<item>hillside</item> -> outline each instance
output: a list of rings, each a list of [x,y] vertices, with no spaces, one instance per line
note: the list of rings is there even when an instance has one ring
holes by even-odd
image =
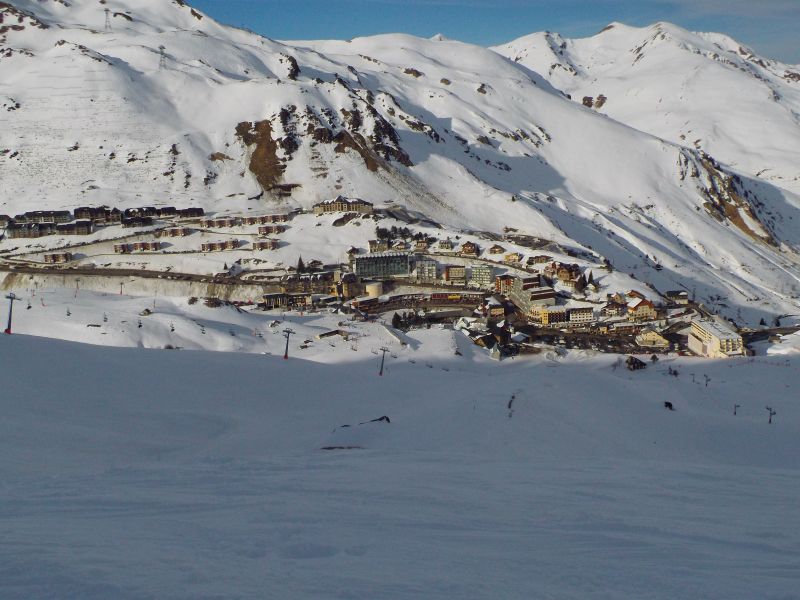
[[[705,151],[734,171],[792,193],[784,196],[785,201],[797,208],[796,195],[800,190],[800,172],[796,158],[800,153],[800,65],[788,65],[759,55],[730,37],[721,34],[690,32],[669,23],[662,22],[641,29],[614,22],[594,36],[583,39],[567,39],[554,32],[535,33],[494,48],[497,52],[538,73],[574,100],[627,125],[688,148]]]
[[[104,348],[22,336],[0,337],[0,363],[5,374],[0,402],[0,464],[4,475],[0,506],[0,595],[4,598],[262,598],[266,595],[297,598],[544,597],[749,599],[791,597],[798,585],[797,438],[800,423],[792,387],[797,379],[797,358],[774,357],[733,363],[668,359],[639,373],[613,368],[615,357],[520,360],[494,364],[479,356],[442,355],[435,331],[413,333],[416,349],[394,347],[385,376],[377,377],[377,355],[345,364],[332,355],[309,376],[309,362],[274,356]],[[778,415],[770,426],[763,406],[767,399]]]
[[[502,233],[506,227],[560,243],[663,290],[682,287],[741,322],[756,323],[760,318],[798,312],[798,196],[775,180],[757,179],[709,151],[667,141],[640,123],[625,124],[569,100],[541,75],[490,50],[450,40],[388,35],[346,41],[278,42],[224,26],[177,0],[75,2],[16,0],[2,5],[0,87],[7,125],[0,132],[0,167],[3,171],[2,212],[103,204],[125,207],[146,204],[206,207],[207,211],[236,214],[276,207],[303,207],[338,194],[363,197],[382,205],[401,205],[450,229]],[[752,148],[753,164],[784,165],[773,154]],[[753,96],[751,110],[758,110],[761,98]],[[104,7],[109,9],[110,28],[106,30]],[[792,156],[792,146],[776,152]]]

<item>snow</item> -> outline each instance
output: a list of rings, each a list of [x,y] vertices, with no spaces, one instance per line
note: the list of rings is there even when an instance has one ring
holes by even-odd
[[[4,474],[0,499],[0,594],[4,597],[161,598],[280,597],[305,598],[520,597],[788,598],[799,585],[796,439],[800,426],[795,395],[797,359],[765,358],[722,361],[668,359],[637,373],[612,368],[614,359],[577,354],[555,361],[545,358],[487,363],[477,354],[432,353],[411,363],[408,355],[387,356],[387,373],[378,378],[378,355],[341,363],[342,353],[312,367],[303,360],[277,356],[97,347],[17,335],[0,337],[3,379],[0,468]],[[420,348],[442,342],[441,331],[415,333]],[[778,412],[773,425],[766,424],[765,401]],[[680,370],[677,379],[666,375],[668,365]],[[664,400],[673,401],[675,412],[663,410]],[[324,451],[330,446],[362,449]],[[369,422],[386,414],[391,422]]]
[[[780,336],[780,340],[777,344],[773,344],[768,347],[766,351],[767,355],[785,355],[800,354],[800,332],[796,332],[793,334]]]
[[[389,34],[347,41],[275,41],[222,25],[175,2],[108,0],[111,12],[129,12],[133,21],[114,16],[111,31],[104,31],[104,11],[92,1],[19,0],[14,3],[52,26],[6,32],[2,47],[16,51],[0,64],[0,101],[5,121],[0,139],[0,165],[3,170],[2,212],[107,204],[122,208],[145,205],[203,206],[209,213],[244,214],[305,208],[340,195],[400,206],[441,224],[449,235],[463,231],[500,233],[509,226],[602,260],[658,289],[692,288],[703,302],[722,297],[716,309],[745,324],[798,311],[798,237],[794,224],[800,217],[800,199],[796,185],[796,141],[797,85],[783,78],[784,65],[741,55],[733,42],[660,24],[645,30],[617,26],[587,41],[567,41],[554,34],[526,39],[498,51],[521,59],[517,64],[491,50],[451,40]],[[294,135],[299,148],[290,156],[278,149],[286,169],[280,182],[299,185],[289,199],[265,192],[248,169],[251,151],[236,134],[237,123],[270,120],[276,140]],[[731,175],[737,174],[759,221],[739,211],[742,224],[760,234],[770,228],[776,247],[757,242],[725,218],[718,222],[706,209],[704,190],[712,186],[701,167],[694,135]],[[409,154],[411,168],[391,160],[372,172],[357,153],[312,140],[305,132],[319,125],[371,139],[383,121],[397,133],[397,141],[383,141]],[[312,252],[340,258],[346,247],[329,246],[324,226],[281,249],[290,263]],[[565,80],[579,86],[594,79],[609,101],[596,111],[564,98]],[[576,62],[577,75],[559,79],[548,71],[554,59],[535,42],[567,46],[558,63]],[[701,67],[697,80],[660,82],[668,64],[686,72]],[[645,40],[644,58],[631,68],[632,48]],[[342,111],[359,110],[363,124],[350,126]],[[289,80],[287,55],[297,60],[301,75]],[[160,45],[166,46],[167,67],[159,69]],[[297,107],[284,126],[280,111]],[[705,55],[713,49],[734,66]],[[660,113],[655,94],[670,106]],[[230,159],[211,160],[219,152]]]
[[[543,347],[540,354],[498,361],[450,326],[399,332],[380,321],[361,323],[336,312],[281,312],[205,304],[212,282],[168,280],[169,272],[210,276],[239,259],[260,258],[259,272],[279,274],[300,258],[334,264],[375,236],[375,226],[410,225],[382,214],[333,227],[338,215],[296,214],[275,251],[196,252],[201,242],[230,236],[251,243],[257,227],[204,231],[169,240],[164,254],[113,255],[114,239],[148,240],[153,232],[108,227],[91,235],[0,241],[3,292],[16,292],[12,335],[0,335],[0,598],[707,598],[712,599],[793,598],[800,587],[799,438],[797,333],[760,348],[762,356],[716,361],[667,355],[637,373],[624,368],[624,357]],[[619,24],[587,41],[539,33],[494,51],[447,39],[389,35],[343,41],[278,42],[221,25],[179,1],[107,0],[113,28],[104,30],[104,10],[91,0],[11,0],[37,18],[1,35],[0,112],[0,210],[4,213],[91,205],[203,207],[208,214],[239,215],[287,212],[343,195],[409,213],[413,232],[489,247],[507,227],[560,245],[534,250],[503,240],[507,253],[542,254],[591,269],[604,293],[632,290],[656,300],[660,290],[685,289],[708,307],[744,323],[798,314],[800,191],[795,182],[797,86],[782,75],[793,67],[762,59],[723,35],[689,33],[664,23],[642,30]],[[251,150],[235,135],[237,123],[269,120],[278,139],[297,134],[298,150],[286,160],[282,183],[301,183],[289,199],[264,192],[248,170]],[[758,233],[768,226],[778,245],[770,246],[706,212],[704,187],[712,186],[694,139],[741,182],[759,220],[740,210],[741,221]],[[306,127],[319,125],[371,138],[386,121],[413,166],[391,161],[371,172],[357,153],[309,140]],[[14,273],[12,264],[39,263],[45,250],[74,247],[77,266],[163,271],[164,278]],[[603,107],[582,108],[580,95],[608,96]],[[364,123],[348,127],[343,112],[356,109]],[[235,295],[258,301],[255,287],[240,286]],[[289,55],[301,66],[297,80],[289,79]],[[298,107],[284,126],[280,110]],[[160,45],[165,46],[166,68],[159,68]],[[384,375],[377,374],[386,347]]]

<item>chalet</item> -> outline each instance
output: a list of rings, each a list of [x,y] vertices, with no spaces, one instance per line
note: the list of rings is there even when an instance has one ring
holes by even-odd
[[[289,215],[285,214],[273,214],[271,215],[247,216],[242,218],[242,223],[245,225],[263,225],[282,222],[287,222],[289,219]]]
[[[150,217],[154,218],[158,216],[158,210],[154,207],[141,207],[137,208],[132,208],[124,210],[123,215],[123,219],[128,218],[133,218]]]
[[[198,218],[203,217],[205,213],[203,208],[197,207],[191,207],[183,209],[177,209],[177,218]]]
[[[688,292],[681,290],[673,290],[669,291],[666,291],[664,295],[670,304],[674,306],[684,306],[689,304],[689,296]]]
[[[310,271],[319,271],[323,269],[324,265],[320,260],[316,259],[312,259],[305,264],[306,268]]]
[[[286,231],[286,227],[282,225],[264,225],[258,227],[258,234],[263,236],[264,235],[271,235],[283,233]]]
[[[445,265],[443,273],[443,279],[447,284],[462,287],[466,285],[466,267],[462,265]]]
[[[65,252],[61,253],[50,253],[44,255],[44,262],[48,264],[61,264],[69,262],[73,260],[73,254],[69,252]]]
[[[663,349],[667,349],[670,345],[669,341],[660,334],[654,329],[650,328],[644,328],[635,338],[636,343],[641,347],[648,348]]]
[[[122,222],[123,212],[116,208],[110,208],[105,205],[100,207],[79,207],[74,210],[74,218],[77,220],[89,220],[96,224],[103,224],[105,225],[118,224]]]
[[[632,371],[637,370],[645,369],[647,364],[637,358],[633,356],[629,356],[626,361],[626,365],[628,369]]]
[[[120,254],[127,254],[132,252],[132,245],[125,243],[121,243],[119,244],[114,244],[113,248],[115,253]]]
[[[339,195],[337,198],[320,202],[313,206],[313,213],[318,216],[331,213],[345,213],[372,214],[373,210],[373,204],[360,199],[349,199]]]
[[[214,218],[204,219],[201,222],[201,226],[209,228],[230,228],[238,226],[240,223],[239,219],[232,217],[218,217]]]
[[[156,217],[163,219],[170,218],[174,218],[178,216],[178,210],[173,206],[166,206],[157,208],[156,213]]]
[[[452,240],[449,237],[444,240],[439,240],[438,246],[439,250],[446,251],[452,251],[454,247]]]
[[[71,211],[31,211],[15,216],[13,220],[17,223],[30,224],[39,223],[37,224],[56,223],[67,223],[73,220],[73,216]]]
[[[514,264],[521,263],[523,259],[523,255],[517,252],[513,252],[505,255],[503,261],[507,264]]]
[[[137,216],[127,217],[123,216],[121,221],[123,228],[132,228],[152,226],[154,223],[153,217],[147,216]]]
[[[574,280],[581,276],[581,268],[576,264],[567,265],[559,262],[554,270],[554,274],[558,279],[560,281],[566,283]]]
[[[11,239],[18,238],[37,238],[57,234],[57,227],[55,223],[22,223],[24,224],[13,223],[8,226],[6,230],[7,237]]]
[[[142,241],[133,243],[133,248],[132,248],[134,252],[157,252],[161,250],[161,242],[155,241]]]
[[[104,206],[102,207],[79,207],[74,209],[74,218],[76,219],[98,221],[105,220],[106,211],[110,209]]]
[[[501,275],[497,275],[495,278],[495,292],[499,294],[506,295],[510,292],[513,283],[516,278],[512,275],[506,274]]]
[[[504,254],[506,250],[505,249],[504,247],[497,244],[495,244],[489,248],[489,254],[493,255],[497,255]]]
[[[582,275],[577,277],[567,280],[560,281],[561,285],[566,289],[571,291],[582,292],[586,286],[586,280]]]
[[[416,240],[414,247],[415,252],[424,253],[428,252],[429,248],[429,243],[425,240]]]
[[[369,253],[381,252],[385,252],[389,250],[389,245],[388,240],[382,239],[374,239],[368,241]]]
[[[625,304],[610,300],[602,307],[601,312],[602,316],[607,317],[617,317],[624,316],[627,312],[627,305]]]
[[[462,256],[477,257],[480,253],[478,245],[472,242],[468,241],[463,243],[461,247],[459,252]]]
[[[260,240],[254,241],[252,245],[254,251],[275,250],[279,248],[279,241],[277,240],[267,239],[269,240]]]
[[[266,215],[267,223],[282,223],[290,221],[291,215],[284,213],[280,213],[278,214],[274,214]]]
[[[627,313],[629,318],[636,321],[641,321],[655,319],[657,314],[654,304],[648,300],[638,297],[634,297],[627,302]]]
[[[395,240],[392,245],[392,250],[397,251],[405,251],[407,248],[407,243],[403,240]]]
[[[617,292],[613,294],[607,294],[607,301],[616,303],[624,305],[627,305],[628,300],[626,296],[621,293]]]
[[[60,224],[56,225],[57,233],[64,235],[89,235],[95,231],[94,222],[90,220],[82,220],[72,223]]]
[[[213,252],[229,250],[236,250],[239,246],[239,240],[229,240],[203,243],[201,246],[201,252]]]
[[[552,257],[547,255],[537,255],[528,258],[527,263],[529,265],[537,265],[550,263],[552,261]]]
[[[158,235],[164,237],[168,237],[172,238],[177,237],[183,237],[187,236],[191,234],[193,230],[189,228],[183,227],[173,227],[161,231]]]

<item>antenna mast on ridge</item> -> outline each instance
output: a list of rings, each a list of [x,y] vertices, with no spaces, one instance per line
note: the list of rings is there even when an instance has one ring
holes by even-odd
[[[105,30],[107,31],[111,31],[110,9],[109,8],[105,8]]]
[[[162,46],[159,46],[160,55],[159,64],[159,69],[165,69],[166,67],[166,56],[165,51],[166,49],[164,45],[160,45]]]

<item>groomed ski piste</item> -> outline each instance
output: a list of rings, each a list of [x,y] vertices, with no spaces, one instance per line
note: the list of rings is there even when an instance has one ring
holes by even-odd
[[[628,372],[618,356],[572,351],[497,362],[456,332],[435,327],[394,337],[379,323],[357,323],[335,314],[268,313],[169,299],[144,299],[71,290],[50,291],[16,304],[13,335],[0,335],[0,473],[0,598],[767,598],[793,598],[800,586],[800,527],[797,441],[800,430],[796,334],[752,357],[720,361],[666,355],[643,371]],[[315,337],[335,328],[353,333],[349,339]],[[285,328],[292,328],[288,360],[283,359]],[[384,375],[379,377],[380,347],[388,347]]]

